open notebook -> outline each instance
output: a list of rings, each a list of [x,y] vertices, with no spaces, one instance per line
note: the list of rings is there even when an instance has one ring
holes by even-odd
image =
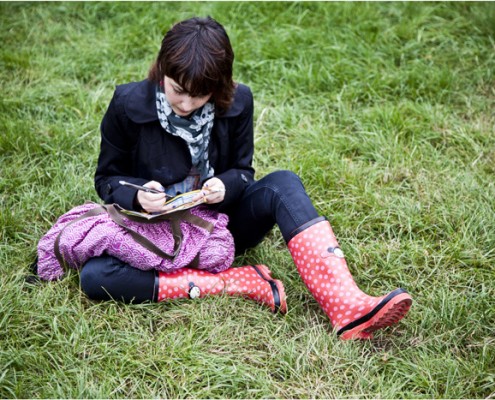
[[[166,201],[165,205],[173,205],[173,209],[167,211],[155,213],[140,212],[136,211],[123,209],[119,207],[119,210],[124,214],[140,217],[150,220],[164,215],[173,213],[177,211],[182,210],[188,209],[198,205],[204,203],[204,197],[202,197],[198,200],[194,202],[192,200],[201,190],[196,190],[186,193],[180,194]]]

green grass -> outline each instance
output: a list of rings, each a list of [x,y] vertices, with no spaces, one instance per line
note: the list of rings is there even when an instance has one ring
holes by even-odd
[[[495,3],[397,3],[257,2],[25,3],[0,3],[0,204],[0,398],[495,398],[495,24]],[[116,84],[144,78],[164,35],[173,22],[195,15],[211,15],[225,24],[236,52],[235,79],[251,86],[255,96],[257,177],[278,169],[292,169],[301,176],[320,213],[329,217],[360,287],[375,296],[404,285],[416,300],[407,318],[396,327],[380,332],[372,342],[341,342],[298,275],[277,229],[257,248],[238,258],[236,264],[264,262],[285,282],[290,310],[286,316],[276,316],[254,303],[225,297],[132,306],[91,302],[80,292],[77,272],[58,282],[34,286],[23,283],[40,238],[62,213],[88,200],[99,201],[92,186],[99,145],[99,125]]]

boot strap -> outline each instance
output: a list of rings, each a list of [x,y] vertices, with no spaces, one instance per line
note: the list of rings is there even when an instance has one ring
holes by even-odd
[[[261,272],[256,265],[251,265],[251,266],[257,273],[261,278],[268,282],[272,290],[272,292],[274,299],[274,312],[277,313],[280,309],[281,303],[280,294],[277,286],[273,280],[269,279],[266,278]]]

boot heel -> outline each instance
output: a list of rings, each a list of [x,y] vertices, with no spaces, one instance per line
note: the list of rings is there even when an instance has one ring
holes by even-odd
[[[396,289],[381,301],[370,313],[341,329],[337,333],[342,340],[354,339],[371,339],[372,335],[375,331],[398,323],[408,312],[412,304],[412,297],[403,289]]]

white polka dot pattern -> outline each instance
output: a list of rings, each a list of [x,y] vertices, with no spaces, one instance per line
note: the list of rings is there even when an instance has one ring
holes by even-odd
[[[189,268],[185,268],[169,273],[159,272],[159,284],[158,301],[163,301],[169,299],[188,298],[190,288],[195,287],[199,288],[200,294],[200,298],[207,296],[224,294],[235,296],[241,296],[258,302],[269,307],[273,311],[275,311],[275,305],[274,292],[268,280],[275,284],[280,298],[280,311],[285,312],[286,308],[285,291],[281,281],[272,279],[270,270],[265,265],[256,265],[263,277],[251,266],[231,268],[216,274],[201,270]]]
[[[301,232],[291,239],[288,246],[299,273],[307,287],[330,319],[334,328],[339,329],[358,319],[373,310],[385,296],[381,297],[371,297],[362,292],[355,283],[350,273],[345,259],[330,225],[328,221],[321,221]]]

